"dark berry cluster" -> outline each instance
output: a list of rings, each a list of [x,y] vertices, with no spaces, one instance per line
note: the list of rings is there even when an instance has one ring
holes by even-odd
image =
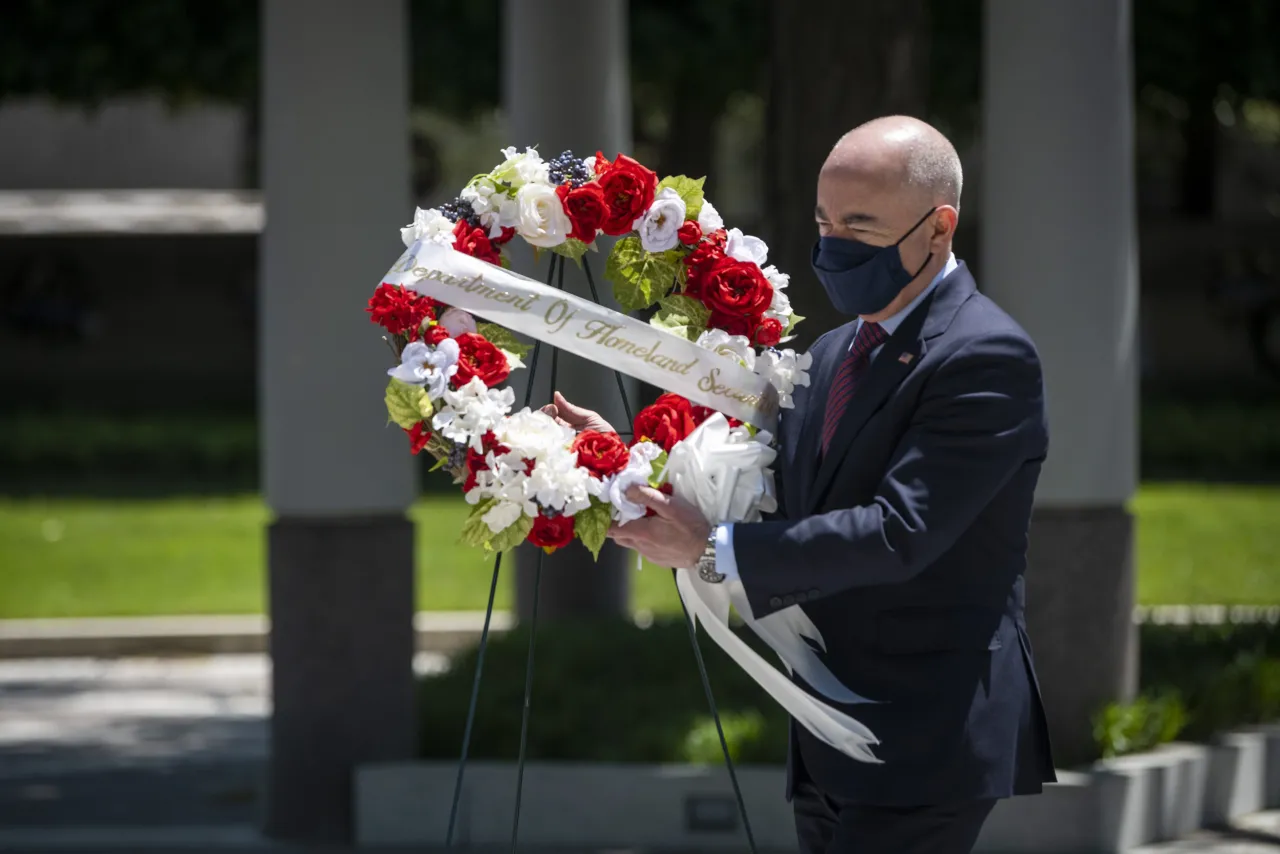
[[[549,178],[551,183],[558,186],[567,182],[572,187],[577,187],[589,182],[593,177],[583,160],[574,156],[571,151],[565,151],[549,162]]]
[[[479,227],[480,219],[469,202],[460,197],[443,204],[438,208],[442,215],[454,222],[465,220],[471,227]]]

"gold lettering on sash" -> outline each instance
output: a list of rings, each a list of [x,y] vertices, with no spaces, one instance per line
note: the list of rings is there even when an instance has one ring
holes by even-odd
[[[544,315],[544,320],[548,326],[550,334],[559,334],[565,326],[577,313],[576,309],[570,311],[568,302],[563,299],[559,299],[550,305]]]

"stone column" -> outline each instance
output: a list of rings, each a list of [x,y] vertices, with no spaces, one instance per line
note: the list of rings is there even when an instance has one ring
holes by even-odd
[[[260,407],[266,497],[275,518],[268,533],[273,704],[266,826],[268,835],[293,841],[347,841],[351,836],[351,772],[360,762],[411,758],[416,744],[412,662],[414,639],[413,527],[404,514],[416,492],[415,476],[402,432],[386,426],[381,396],[390,354],[361,308],[400,250],[398,228],[411,217],[408,158],[406,17],[403,0],[267,0],[263,7],[262,173],[267,220],[261,248]]]
[[[608,157],[631,152],[630,107],[626,0],[507,0],[504,7],[504,100],[511,144],[521,147],[533,145],[548,159],[567,149],[583,157],[601,151]],[[624,552],[609,542],[597,566],[578,543],[544,561],[540,617],[551,618],[621,614],[627,610],[629,586]],[[557,387],[571,400],[603,413],[619,431],[629,430],[612,372],[573,356],[559,354]],[[517,611],[526,615],[532,604],[532,579],[536,552],[530,547],[520,549]],[[602,238],[599,252],[587,255],[603,300],[613,307],[610,285],[603,279],[604,262],[611,244]],[[549,400],[550,353],[544,348],[532,402],[539,405]],[[568,291],[590,298],[585,276],[570,261],[563,277]],[[546,255],[535,270],[527,253],[517,260],[517,269],[540,280],[546,277]],[[628,394],[635,400],[635,383],[628,383]]]
[[[1083,760],[1092,750],[1090,716],[1109,701],[1131,697],[1136,682],[1136,633],[1130,618],[1134,597],[1133,524],[1125,505],[1136,487],[1137,282],[1130,12],[1129,0],[987,0],[985,28],[984,170],[981,287],[1018,320],[1036,341],[1043,361],[1051,426],[1050,449],[1040,482],[1031,533],[1028,576],[1028,621],[1059,767]]]

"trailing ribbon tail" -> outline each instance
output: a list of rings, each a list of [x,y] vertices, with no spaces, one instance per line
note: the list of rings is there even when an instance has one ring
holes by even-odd
[[[805,692],[755,652],[733,632],[716,611],[725,598],[719,595],[710,595],[704,600],[702,587],[710,586],[696,584],[687,570],[681,569],[676,574],[678,591],[693,621],[701,620],[709,636],[750,676],[801,725],[823,742],[856,760],[876,764],[882,764],[869,748],[879,743],[870,729],[845,713],[831,707]]]

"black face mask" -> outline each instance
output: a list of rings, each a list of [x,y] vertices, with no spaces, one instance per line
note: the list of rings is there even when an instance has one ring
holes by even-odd
[[[873,246],[857,240],[834,237],[821,237],[814,246],[811,259],[812,267],[836,310],[850,316],[873,315],[883,311],[926,267],[933,256],[931,252],[914,275],[903,268],[898,246],[926,221],[938,208],[934,207],[895,243],[886,247]]]

